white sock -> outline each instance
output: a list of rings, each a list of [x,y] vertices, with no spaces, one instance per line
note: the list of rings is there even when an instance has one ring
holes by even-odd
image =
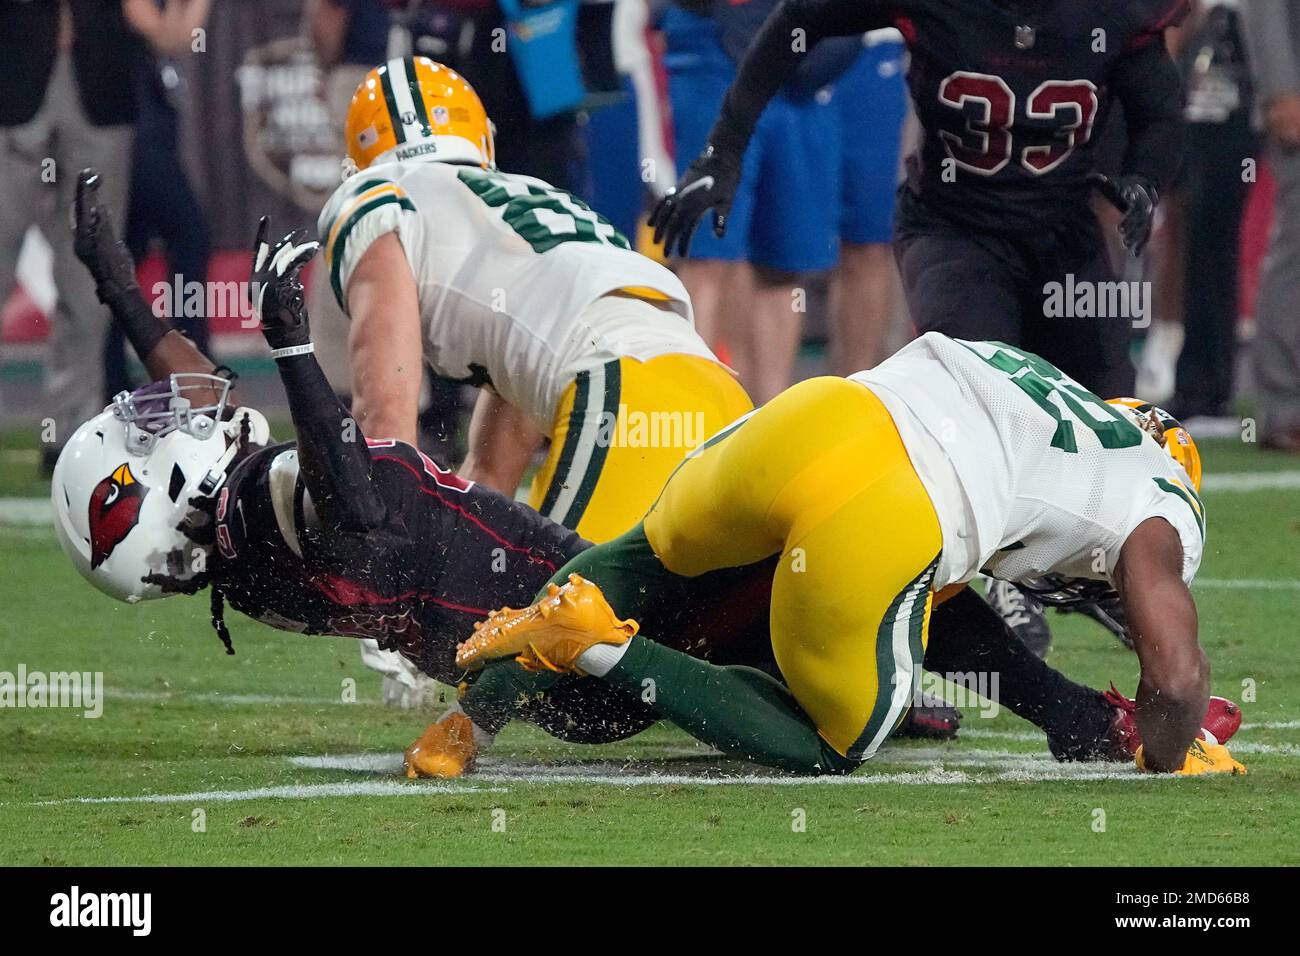
[[[582,653],[576,660],[577,665],[585,672],[593,676],[603,677],[619,662],[630,646],[631,641],[629,640],[619,645],[605,644],[596,644]]]

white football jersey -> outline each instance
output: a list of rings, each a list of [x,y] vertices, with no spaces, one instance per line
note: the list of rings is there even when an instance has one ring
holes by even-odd
[[[440,375],[474,384],[490,384],[504,400],[526,412],[540,429],[549,432],[561,394],[580,372],[622,357],[644,360],[675,352],[716,359],[695,330],[687,290],[667,268],[632,251],[627,238],[580,200],[537,179],[419,158],[375,165],[344,181],[320,215],[319,230],[334,293],[346,313],[345,291],[353,270],[370,243],[392,231],[398,235],[417,284],[426,362]],[[587,309],[603,296],[629,289],[655,304],[639,309]]]
[[[968,342],[929,332],[874,369],[851,376],[877,394],[889,411],[939,517],[944,542],[935,589],[985,574],[1015,582],[1051,573],[1110,581],[1124,541],[1140,523],[1154,516],[1165,518],[1179,533],[1184,553],[1183,578],[1189,584],[1199,566],[1204,546],[1204,509],[1185,472],[1147,432],[1044,360],[1021,350],[995,342]]]

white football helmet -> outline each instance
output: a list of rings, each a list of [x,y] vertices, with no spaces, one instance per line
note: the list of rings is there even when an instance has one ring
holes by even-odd
[[[231,384],[226,378],[185,372],[130,393],[121,392],[104,412],[82,425],[63,448],[54,470],[51,491],[57,538],[80,573],[98,589],[129,603],[166,596],[176,590],[143,579],[160,574],[180,586],[205,570],[211,549],[191,541],[178,527],[193,509],[190,498],[214,496],[226,481],[227,471],[239,451],[241,434],[246,434],[250,444],[266,444],[270,439],[268,421],[256,410],[239,406],[230,421],[222,421]],[[205,404],[192,405],[201,389]],[[217,402],[208,401],[215,390]]]

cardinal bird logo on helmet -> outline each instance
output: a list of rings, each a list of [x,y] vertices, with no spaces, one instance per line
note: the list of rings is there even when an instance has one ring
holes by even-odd
[[[137,481],[127,464],[123,463],[109,476],[100,481],[92,492],[89,503],[89,519],[92,569],[100,566],[112,553],[115,548],[138,523],[142,504],[148,489]]]

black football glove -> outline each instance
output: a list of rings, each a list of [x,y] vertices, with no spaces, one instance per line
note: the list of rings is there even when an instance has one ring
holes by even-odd
[[[138,289],[134,262],[125,244],[116,234],[108,208],[99,203],[98,192],[100,177],[96,170],[88,168],[79,172],[74,203],[74,250],[77,257],[87,268],[95,280],[97,295],[101,302],[108,303],[131,291]]]
[[[1120,232],[1124,247],[1135,257],[1140,257],[1150,238],[1153,226],[1156,207],[1159,201],[1158,191],[1153,183],[1141,176],[1123,176],[1112,178],[1100,173],[1091,173],[1087,179],[1124,217],[1120,225]]]
[[[250,279],[253,310],[265,338],[273,350],[310,344],[310,336],[304,289],[300,277],[301,270],[321,247],[317,241],[304,241],[305,230],[296,230],[283,237],[272,247],[267,242],[269,219],[265,216],[260,219],[254,245],[252,269]]]
[[[656,243],[663,242],[666,255],[686,256],[697,221],[708,211],[713,210],[713,231],[719,237],[724,236],[727,218],[739,184],[742,162],[739,156],[710,144],[706,150],[692,162],[676,186],[668,191],[652,211],[649,221]]]

